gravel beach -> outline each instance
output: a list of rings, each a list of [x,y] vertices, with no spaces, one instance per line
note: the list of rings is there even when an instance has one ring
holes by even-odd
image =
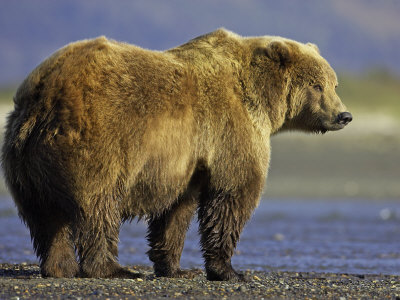
[[[210,282],[205,279],[204,273],[192,279],[181,279],[159,278],[154,276],[150,267],[144,266],[131,266],[130,270],[144,275],[144,279],[88,279],[84,278],[64,279],[42,278],[40,274],[38,265],[30,264],[0,264],[0,299],[7,299],[48,298],[63,299],[158,299],[165,298],[188,299],[250,299],[350,299],[400,299],[400,276],[388,275],[357,275],[308,272],[304,273],[290,272],[260,272],[248,270],[245,273],[249,282],[232,283],[228,282]]]

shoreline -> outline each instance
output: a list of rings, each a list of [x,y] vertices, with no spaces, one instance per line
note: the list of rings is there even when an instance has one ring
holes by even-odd
[[[154,276],[152,268],[147,266],[129,266],[130,271],[144,275],[144,279],[107,279],[75,278],[71,279],[61,278],[42,278],[37,264],[14,264],[0,263],[0,299],[56,298],[63,299],[151,299],[165,298],[186,299],[220,299],[224,298],[235,299],[269,298],[278,299],[362,299],[400,299],[400,275],[354,274],[344,274],[305,272],[264,272],[248,270],[244,272],[249,281],[245,282],[215,282],[207,281],[203,272],[193,279],[158,278]]]

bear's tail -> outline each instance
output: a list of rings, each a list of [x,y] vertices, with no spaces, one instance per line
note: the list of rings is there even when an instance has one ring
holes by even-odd
[[[32,87],[26,80],[18,90],[14,100],[14,109],[8,117],[6,127],[1,159],[6,184],[12,195],[21,216],[25,220],[25,216],[30,212],[47,210],[51,207],[59,209],[68,213],[72,210],[77,211],[76,203],[70,194],[71,188],[62,172],[62,168],[55,152],[45,141],[46,129],[53,119],[53,107],[46,108],[40,97],[40,93],[35,93],[40,87]]]

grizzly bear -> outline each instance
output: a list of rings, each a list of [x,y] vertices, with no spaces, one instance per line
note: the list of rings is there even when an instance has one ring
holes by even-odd
[[[190,272],[181,270],[179,262],[187,229],[196,210],[207,279],[212,280],[240,280],[244,278],[231,267],[231,258],[243,227],[258,204],[267,173],[270,154],[270,136],[286,130],[297,130],[320,133],[341,129],[353,119],[336,94],[337,76],[316,46],[278,37],[268,36],[245,38],[223,29],[219,29],[164,52],[146,50],[132,45],[109,40],[104,37],[72,43],[59,50],[34,69],[17,90],[14,100],[15,107],[8,118],[2,154],[2,163],[6,181],[22,219],[29,228],[35,251],[40,261],[41,275],[53,277],[136,277],[117,262],[120,225],[125,221],[144,217],[148,222],[149,256],[157,276],[177,277],[190,276]]]

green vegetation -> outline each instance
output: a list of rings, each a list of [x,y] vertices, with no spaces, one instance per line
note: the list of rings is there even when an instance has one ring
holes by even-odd
[[[337,92],[350,111],[360,114],[367,113],[379,113],[388,114],[394,117],[400,117],[400,78],[397,77],[383,70],[378,69],[359,75],[349,74],[345,73],[339,74],[339,86]]]
[[[13,97],[15,93],[16,89],[16,87],[14,86],[9,86],[11,87],[6,87],[0,88],[0,104],[12,104]]]

